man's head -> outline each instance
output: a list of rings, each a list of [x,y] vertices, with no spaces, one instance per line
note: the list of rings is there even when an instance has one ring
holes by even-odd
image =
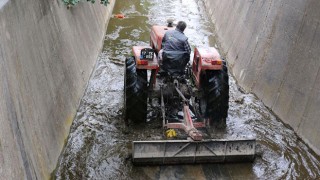
[[[176,29],[181,30],[179,31],[184,32],[185,29],[187,25],[184,21],[179,21],[176,27]]]
[[[167,24],[168,27],[173,27],[173,19],[167,19],[168,26]]]

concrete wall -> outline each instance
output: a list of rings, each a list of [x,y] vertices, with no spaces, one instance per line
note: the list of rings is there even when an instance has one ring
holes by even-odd
[[[218,36],[223,48],[227,53],[227,58],[233,73],[241,86],[247,91],[254,93],[286,123],[290,125],[319,155],[320,153],[320,74],[320,1],[316,0],[205,0],[208,9],[208,13],[215,25]]]
[[[0,179],[48,179],[55,167],[73,118],[100,50],[105,32],[107,22],[112,11],[115,0],[107,7],[103,6],[98,3],[94,5],[84,2],[69,10],[65,7],[61,0],[9,0],[1,1],[0,14]]]

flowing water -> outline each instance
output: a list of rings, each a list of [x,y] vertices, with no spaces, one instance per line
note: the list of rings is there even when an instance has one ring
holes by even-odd
[[[201,0],[117,0],[114,13],[122,13],[127,17],[123,19],[112,18],[108,26],[103,49],[100,55],[84,96],[70,130],[71,131],[52,178],[61,179],[320,179],[320,166],[319,159],[294,132],[273,115],[254,95],[243,93],[237,85],[234,79],[230,75],[230,106],[226,129],[217,133],[216,137],[229,139],[257,137],[259,154],[253,163],[220,164],[188,165],[138,167],[132,165],[130,156],[132,140],[157,139],[162,139],[161,123],[150,115],[147,123],[142,127],[135,127],[125,128],[122,112],[123,108],[123,87],[124,63],[125,57],[130,56],[132,45],[148,45],[150,28],[154,24],[160,24],[165,25],[168,18],[186,21],[187,25],[186,34],[192,47],[199,46],[214,46],[218,48],[216,43],[213,25],[206,16],[204,5]]]

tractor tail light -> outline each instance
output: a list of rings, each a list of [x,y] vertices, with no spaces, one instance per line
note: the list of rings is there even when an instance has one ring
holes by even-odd
[[[137,63],[139,65],[148,65],[148,60],[138,60]]]
[[[222,60],[212,60],[211,63],[213,65],[222,65]]]

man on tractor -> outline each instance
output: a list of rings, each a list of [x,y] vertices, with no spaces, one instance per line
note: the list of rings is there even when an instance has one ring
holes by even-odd
[[[184,33],[183,33],[187,25],[184,21],[179,21],[175,29],[176,30],[168,30],[165,34],[162,41],[162,51],[160,51],[160,57],[162,54],[162,64],[161,69],[166,72],[172,75],[177,74],[175,75],[179,75],[183,74],[186,66],[189,61],[190,57],[191,49],[187,38]]]
[[[124,83],[124,111],[126,124],[146,122],[148,111],[155,115],[156,120],[162,120],[162,127],[169,130],[166,134],[168,138],[175,136],[175,132],[171,129],[179,129],[184,131],[191,139],[186,139],[183,135],[173,140],[147,141],[134,141],[132,144],[132,160],[134,164],[153,164],[208,163],[238,161],[254,161],[256,139],[236,140],[221,140],[207,139],[211,134],[211,130],[206,133],[201,131],[201,129],[214,126],[218,127],[225,127],[228,114],[229,102],[229,83],[228,68],[225,61],[223,61],[218,51],[213,47],[203,47],[195,48],[193,57],[192,66],[186,66],[189,61],[190,55],[190,48],[187,37],[183,34],[187,23],[180,21],[174,29],[172,23],[168,22],[167,26],[153,25],[150,34],[150,46],[133,46],[133,56],[127,58],[125,62]],[[154,56],[154,52],[158,52],[158,56],[163,55],[162,65],[160,67],[164,73],[156,74],[160,64]],[[148,70],[152,71],[148,79]],[[148,100],[151,105],[152,106],[148,106]]]

